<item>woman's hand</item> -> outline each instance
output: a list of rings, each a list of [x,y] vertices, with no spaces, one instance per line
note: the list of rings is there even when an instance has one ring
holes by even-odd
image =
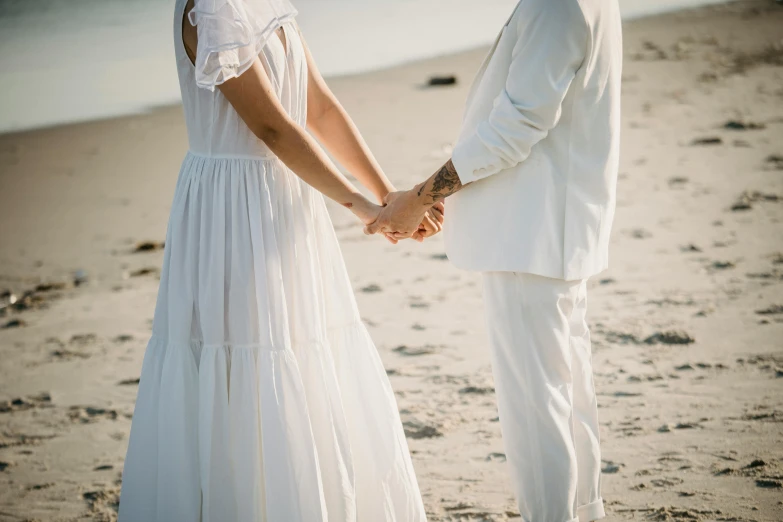
[[[426,213],[424,218],[417,231],[413,234],[412,239],[421,242],[425,239],[435,235],[442,231],[444,221],[445,207],[444,202],[439,202]],[[392,236],[397,240],[401,239],[396,236]]]
[[[363,196],[359,195],[352,202],[343,204],[365,225],[368,225],[376,221],[383,207],[373,203]]]
[[[386,204],[375,222],[368,224],[365,228],[365,234],[371,234],[377,233],[392,234],[396,239],[412,237],[419,229],[433,203],[426,203],[419,198],[415,190],[391,193],[386,197]]]
[[[382,206],[373,203],[362,196],[359,195],[354,202],[343,204],[352,211],[353,214],[366,226],[375,222],[379,216],[383,208]],[[394,238],[391,234],[385,233],[383,234],[391,244],[397,244],[398,240]]]
[[[384,205],[381,209],[380,214],[372,223],[366,224],[365,233],[369,233],[369,229],[382,234],[393,244],[404,239],[411,238],[419,242],[440,232],[444,221],[445,206],[442,201],[427,209],[423,207],[420,213],[418,226],[411,224],[412,230],[408,232],[402,232],[397,228],[390,228],[387,221],[390,213],[394,213],[398,210],[407,206],[405,202],[413,193],[412,191],[390,192],[384,199]]]

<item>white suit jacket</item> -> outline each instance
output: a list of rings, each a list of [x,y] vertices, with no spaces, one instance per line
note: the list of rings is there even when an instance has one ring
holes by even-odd
[[[468,97],[462,130],[451,157],[462,184],[472,183],[448,199],[444,231],[448,257],[457,266],[468,270],[521,272],[568,280],[584,279],[607,268],[608,242],[614,214],[619,149],[622,48],[621,22],[617,0],[521,0],[479,71]]]

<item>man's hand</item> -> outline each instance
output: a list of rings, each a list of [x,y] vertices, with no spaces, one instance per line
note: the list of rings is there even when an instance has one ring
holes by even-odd
[[[443,230],[445,207],[443,202],[438,202],[427,211],[423,220],[418,229],[411,238],[419,242],[423,242],[425,239],[435,235]],[[396,238],[395,234],[391,234],[392,237]]]
[[[425,229],[425,233],[422,238],[426,238],[435,235],[443,230],[443,224],[445,220],[445,203],[442,200],[431,207],[425,216],[425,219],[429,218],[433,225],[433,227],[429,227],[424,224],[420,227],[420,232],[423,225]]]
[[[382,210],[377,220],[365,227],[365,234],[371,234],[382,232],[387,234],[391,233],[395,239],[402,239],[412,237],[419,232],[419,228],[423,225],[424,231],[419,235],[422,240],[425,233],[432,235],[441,228],[437,218],[433,221],[432,217],[426,215],[433,204],[423,202],[414,190],[391,193],[386,197],[386,205]],[[431,232],[427,232],[428,227]]]
[[[443,202],[438,202],[427,211],[417,230],[410,238],[420,242],[441,232],[443,228],[445,207]],[[403,234],[388,232],[384,232],[384,234],[390,242],[396,243],[401,240],[407,239],[409,236]],[[388,205],[402,194],[402,192],[395,192],[387,195],[384,199],[384,205]]]
[[[390,241],[413,237],[419,241],[440,231],[443,220],[444,205],[442,200],[458,191],[463,187],[451,158],[434,174],[424,182],[410,191],[397,192],[388,194],[385,200],[387,204],[382,210],[377,220],[365,227],[365,234],[384,233]]]

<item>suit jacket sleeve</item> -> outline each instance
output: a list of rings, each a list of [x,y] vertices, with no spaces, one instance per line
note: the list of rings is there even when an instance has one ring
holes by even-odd
[[[512,59],[505,87],[499,94],[489,115],[471,134],[462,137],[454,149],[452,160],[463,185],[478,180],[515,166],[527,158],[535,144],[544,139],[560,118],[562,104],[571,83],[585,59],[589,32],[587,24],[577,0],[522,0],[518,11],[507,30],[515,28],[518,38],[512,52]]]

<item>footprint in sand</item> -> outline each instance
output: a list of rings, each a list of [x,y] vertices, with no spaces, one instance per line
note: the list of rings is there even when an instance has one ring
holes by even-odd
[[[91,332],[86,334],[76,334],[72,336],[69,342],[70,345],[83,346],[94,344],[97,340],[97,336]]]
[[[433,438],[442,437],[443,435],[439,428],[433,425],[425,423],[415,419],[411,419],[403,422],[404,433],[407,438],[416,439]]]
[[[689,469],[692,467],[691,462],[689,459],[679,456],[676,454],[665,454],[657,459],[659,463],[672,465],[670,467],[675,467],[680,470]]]
[[[765,308],[756,310],[755,312],[756,314],[766,316],[783,314],[783,305],[774,304],[776,305],[771,305]]]
[[[652,233],[644,229],[640,228],[636,228],[628,231],[626,233],[635,239],[647,239],[652,237]]]
[[[450,513],[449,518],[444,520],[464,520],[491,521],[500,520],[504,513],[500,512],[490,511],[486,508],[462,502],[456,504],[442,507],[446,512]],[[518,513],[506,511],[505,514],[506,517],[519,517]]]
[[[631,375],[627,377],[627,382],[631,383],[652,382],[664,380],[664,376],[660,374],[647,374],[645,375]]]
[[[663,488],[675,486],[683,483],[685,480],[675,477],[665,477],[658,479],[654,479],[650,481],[651,485],[655,487],[661,487]]]
[[[164,249],[165,243],[161,241],[141,241],[136,243],[132,251],[134,253],[142,253],[158,251]]]
[[[150,275],[154,275],[159,276],[160,272],[159,268],[153,267],[146,267],[131,271],[127,273],[127,277],[133,278],[146,276]]]
[[[642,341],[634,334],[616,331],[606,330],[608,331],[602,331],[596,330],[595,333],[603,336],[605,341],[610,344],[615,344],[624,345],[631,344],[636,345],[641,344]]]
[[[764,468],[767,464],[767,463],[761,459],[755,459],[752,461],[747,465],[742,468],[748,470],[754,469]]]
[[[739,420],[751,421],[774,422],[783,422],[783,412],[777,411],[771,411],[773,412],[757,413],[747,413],[741,416]]]
[[[53,337],[46,339],[45,344],[57,346],[50,354],[55,358],[61,360],[69,360],[77,358],[87,359],[91,354],[81,350],[97,342],[97,335],[90,333],[87,334],[79,334],[73,335],[67,344],[57,338]]]
[[[699,424],[694,422],[689,422],[685,423],[680,423],[672,424],[668,423],[663,425],[656,430],[661,433],[666,433],[670,432],[674,430],[693,429],[701,429],[704,427]]]
[[[762,123],[750,122],[746,122],[735,120],[728,120],[723,126],[724,129],[729,130],[741,131],[750,130],[762,130],[766,128],[766,125]]]
[[[737,362],[740,364],[745,364],[754,365],[759,370],[763,372],[769,372],[774,374],[775,378],[783,377],[783,356],[779,355],[758,355],[749,357],[747,360],[738,357]]]
[[[746,277],[757,280],[766,281],[783,281],[783,271],[777,268],[773,268],[772,270],[764,272],[760,272],[746,273]]]
[[[41,444],[44,441],[54,439],[57,435],[45,435],[5,432],[0,435],[0,449],[23,446],[33,446]]]
[[[767,462],[761,459],[755,459],[746,465],[738,468],[727,467],[714,472],[714,476],[741,476],[755,479],[755,483],[757,487],[768,489],[779,489],[783,488],[780,475],[772,473]]]
[[[715,517],[722,512],[718,511],[693,509],[688,509],[666,506],[667,507],[636,509],[630,511],[644,511],[648,513],[647,517],[649,520],[662,521],[683,522],[701,520],[715,520]]]
[[[419,347],[409,347],[405,345],[401,345],[393,349],[393,351],[401,354],[407,356],[415,356],[428,355],[436,353],[439,351],[438,347],[431,345],[427,345]]]
[[[120,497],[120,487],[109,488],[85,492],[82,496],[88,506],[89,511],[96,516],[96,519],[104,520],[114,520],[119,507]]]
[[[15,318],[17,319],[12,319],[8,321],[4,324],[0,328],[4,329],[8,329],[19,328],[27,326],[28,324],[27,322],[21,319]]]
[[[688,491],[678,491],[677,494],[680,497],[692,497],[696,496],[697,493],[696,492]]]
[[[55,486],[55,483],[44,483],[40,484],[35,484],[27,486],[24,488],[28,491],[37,491],[47,489],[53,486]]]
[[[67,289],[66,283],[60,282],[40,283],[31,290],[26,290],[20,295],[16,295],[11,290],[6,290],[0,293],[0,312],[5,313],[9,311],[21,312],[46,308],[51,300],[61,297],[56,291]]]
[[[617,391],[610,394],[608,395],[610,396],[620,398],[636,397],[643,396],[643,394],[642,393],[632,392],[621,391]]]
[[[647,476],[656,475],[664,472],[665,471],[661,468],[652,468],[648,469],[641,469],[635,472],[634,475],[637,476]]]
[[[491,394],[495,393],[495,387],[484,387],[468,386],[459,390],[459,394],[469,394],[484,395]]]
[[[680,188],[684,188],[689,181],[690,180],[686,177],[674,176],[676,177],[671,177],[667,180],[669,187],[675,189]]]
[[[649,61],[668,60],[668,53],[656,43],[649,41],[644,41],[642,44],[642,50],[631,54],[630,59],[634,61]]]
[[[28,396],[25,398],[20,397],[10,400],[0,401],[0,413],[10,413],[38,408],[48,408],[53,407],[51,396],[47,391],[39,394]]]
[[[736,268],[736,264],[731,261],[715,261],[706,267],[708,272],[713,272],[726,270]]]
[[[695,342],[695,339],[686,332],[679,330],[668,330],[666,331],[656,332],[644,339],[643,343],[650,345],[662,344],[667,345],[675,345],[690,344]]]
[[[84,424],[96,422],[101,419],[115,420],[122,416],[130,419],[131,414],[121,414],[116,410],[89,406],[85,407],[81,406],[73,406],[69,408],[68,416],[71,421]]]
[[[722,138],[717,136],[709,136],[707,137],[696,138],[691,141],[691,146],[711,146],[724,144]]]
[[[493,452],[488,455],[485,459],[486,461],[491,462],[506,462],[507,458],[505,453],[499,452]]]
[[[765,169],[776,170],[783,170],[783,155],[778,155],[774,154],[768,156],[765,160]]]
[[[667,297],[660,299],[650,299],[644,302],[649,305],[655,305],[660,307],[669,306],[693,306],[697,304],[692,298],[687,298],[679,299]]]
[[[737,198],[730,208],[731,211],[747,211],[752,209],[754,203],[772,202],[772,203],[780,201],[782,199],[779,195],[772,193],[766,193],[758,191],[743,191]]]

